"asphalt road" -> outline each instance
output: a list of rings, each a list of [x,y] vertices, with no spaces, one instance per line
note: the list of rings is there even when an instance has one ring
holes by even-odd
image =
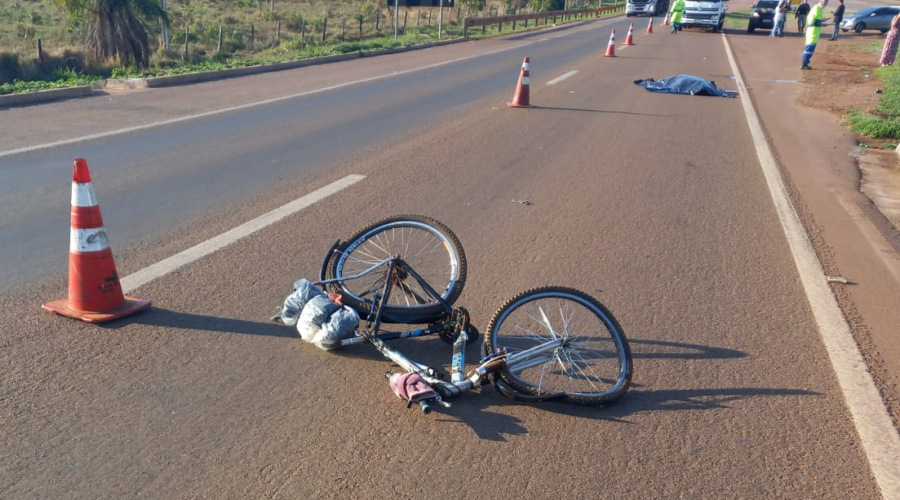
[[[173,90],[140,91],[4,111],[3,149],[24,151],[0,157],[6,214],[2,220],[5,324],[1,340],[0,498],[311,498],[460,497],[475,496],[659,498],[880,498],[879,488],[829,359],[759,164],[740,99],[657,95],[633,85],[634,79],[685,73],[712,79],[724,88],[737,89],[721,36],[700,32],[637,34],[636,45],[618,49],[618,58],[602,58],[612,25],[624,39],[625,19],[504,40],[486,41]],[[515,404],[489,388],[455,400],[452,409],[428,416],[407,409],[391,394],[382,374],[391,367],[366,346],[328,354],[300,341],[293,329],[265,322],[299,277],[315,277],[327,246],[373,219],[396,213],[422,213],[444,221],[459,235],[469,258],[469,279],[460,301],[482,328],[503,300],[528,287],[556,283],[592,292],[612,310],[629,335],[635,360],[634,387],[621,401],[605,408]],[[126,276],[350,174],[366,179],[227,247],[130,292],[155,304],[151,310],[101,328],[42,313],[39,304],[64,295],[70,170],[73,157],[87,157],[121,276]],[[73,138],[292,95],[283,100],[80,142]],[[531,110],[506,108],[523,56],[532,57]],[[437,365],[449,363],[449,351],[437,338],[406,341],[412,356]],[[30,257],[44,262],[35,273]]]

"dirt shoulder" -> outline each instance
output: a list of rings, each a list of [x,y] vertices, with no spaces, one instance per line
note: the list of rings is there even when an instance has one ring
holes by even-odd
[[[840,120],[848,110],[854,109],[871,112],[878,103],[883,84],[872,72],[878,65],[879,54],[861,50],[862,46],[884,41],[884,36],[873,32],[861,35],[851,34],[839,36],[836,44],[823,37],[817,47],[815,71],[803,72],[803,86],[797,99],[797,104],[831,113]],[[887,141],[877,141],[861,136],[857,136],[860,147],[851,153],[857,159],[860,172],[860,188],[890,221],[900,231],[900,157]]]

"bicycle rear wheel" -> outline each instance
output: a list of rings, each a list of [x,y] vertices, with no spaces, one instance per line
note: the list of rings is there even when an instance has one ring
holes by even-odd
[[[331,255],[326,266],[325,278],[340,280],[326,285],[329,291],[343,295],[343,303],[353,308],[365,319],[369,313],[376,295],[383,290],[386,273],[380,270],[356,279],[344,279],[366,270],[387,258],[398,257],[395,278],[388,299],[384,304],[381,318],[382,322],[415,324],[435,321],[451,311],[437,297],[449,306],[460,296],[466,279],[467,263],[461,243],[448,227],[434,219],[417,215],[401,215],[378,220],[356,232]],[[436,294],[432,294],[412,274],[418,274]]]
[[[484,336],[488,352],[496,352],[503,347],[512,356],[550,341],[562,341],[561,345],[553,350],[510,365],[497,374],[501,381],[528,399],[561,399],[583,404],[602,404],[616,400],[626,392],[630,384],[632,373],[632,358],[629,345],[622,329],[609,310],[593,297],[575,289],[551,286],[533,289],[520,293],[502,305],[492,318]]]

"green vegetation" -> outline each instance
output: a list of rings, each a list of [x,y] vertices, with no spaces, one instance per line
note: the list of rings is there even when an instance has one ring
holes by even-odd
[[[876,68],[873,74],[884,82],[881,99],[871,113],[859,110],[852,110],[845,118],[845,123],[855,132],[875,140],[889,140],[895,142],[900,139],[900,67],[890,66]],[[874,44],[863,46],[867,48]]]
[[[897,141],[900,137],[900,119],[894,118],[884,118],[854,110],[846,118],[846,123],[850,126],[853,131],[873,139],[887,139]]]
[[[95,75],[85,75],[76,73],[68,69],[60,69],[49,75],[46,80],[25,81],[17,80],[10,84],[6,84],[0,85],[0,95],[14,93],[32,92],[51,89],[72,87],[86,85],[105,78]]]
[[[750,15],[752,11],[751,9],[744,9],[746,10],[732,11],[727,11],[724,23],[724,27],[729,28],[741,28],[746,29],[749,21]]]
[[[150,77],[276,63],[343,53],[412,46],[462,36],[462,18],[569,9],[591,9],[601,5],[624,5],[624,0],[456,0],[453,8],[409,7],[400,6],[394,13],[394,0],[10,0],[0,3],[0,94],[78,85],[106,78]],[[159,7],[165,5],[168,17],[167,32],[163,30]],[[500,31],[492,25],[474,36],[495,36]],[[117,32],[108,20],[113,16],[121,20]],[[516,31],[526,30],[523,23],[517,24]],[[505,25],[503,35],[508,33],[512,26]],[[527,29],[539,28],[532,23]]]
[[[881,54],[884,44],[882,40],[875,42],[871,42],[867,44],[861,45],[856,47],[856,51],[857,50],[864,52],[872,53],[876,53]]]

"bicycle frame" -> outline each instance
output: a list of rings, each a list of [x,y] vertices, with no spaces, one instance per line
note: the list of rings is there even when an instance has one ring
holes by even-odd
[[[408,372],[416,372],[440,395],[434,399],[418,402],[426,413],[430,413],[430,403],[437,403],[449,408],[450,404],[441,398],[454,397],[485,384],[490,374],[504,368],[517,369],[545,363],[555,350],[564,345],[565,339],[558,338],[515,354],[509,354],[505,352],[491,353],[480,361],[469,374],[465,373],[465,347],[468,341],[468,313],[462,308],[454,309],[413,269],[403,264],[402,260],[395,256],[383,260],[352,276],[346,276],[341,279],[319,280],[318,285],[361,278],[386,266],[384,278],[380,293],[375,294],[366,327],[357,331],[357,336],[342,340],[342,345],[351,345],[367,342],[372,345],[384,356]],[[389,300],[393,285],[394,271],[398,265],[403,265],[404,270],[417,281],[422,288],[442,305],[451,320],[438,322],[426,328],[383,333],[379,331],[381,324],[381,313],[385,303]],[[450,382],[442,380],[441,374],[432,368],[412,360],[399,351],[388,346],[384,340],[424,336],[447,331],[451,329],[454,336],[450,375]]]

